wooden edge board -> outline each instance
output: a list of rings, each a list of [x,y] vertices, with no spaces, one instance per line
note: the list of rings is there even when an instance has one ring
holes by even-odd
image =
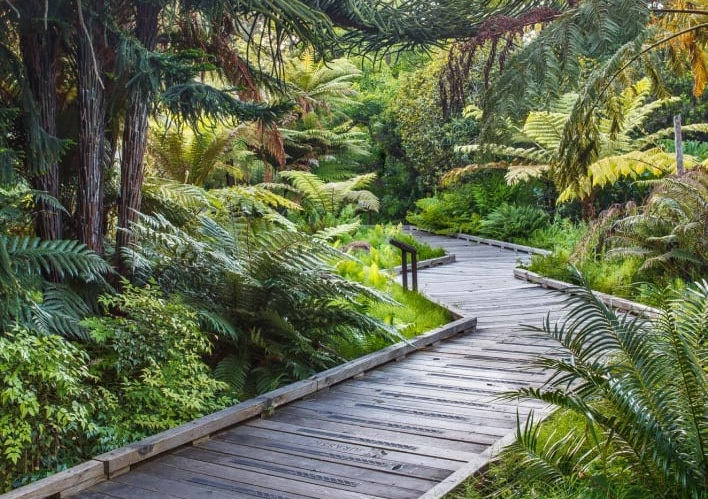
[[[484,238],[462,233],[455,233],[457,234],[439,235],[442,237],[448,237],[455,238],[471,242],[475,242],[481,244],[485,244],[524,253],[544,255],[548,255],[552,253],[551,251],[513,243],[492,239]],[[404,229],[409,230],[413,230],[438,235],[427,229],[420,228],[413,226],[404,226]]]
[[[594,295],[607,305],[613,308],[651,318],[656,318],[661,314],[661,310],[622,298],[593,290]],[[578,286],[573,284],[558,280],[545,277],[539,274],[523,269],[514,269],[514,277],[518,279],[538,284],[546,288],[558,290],[569,293]]]
[[[489,459],[480,455],[480,457],[469,461],[450,475],[418,498],[419,499],[438,499],[443,497],[463,482],[469,477],[484,470],[489,462]]]
[[[448,254],[440,257],[418,261],[416,267],[418,270],[443,265],[454,263],[456,262],[456,254]],[[395,275],[401,274],[402,268],[400,265],[393,268],[392,270]]]
[[[522,252],[530,254],[545,255],[543,256],[550,255],[551,251],[513,243],[498,240],[490,239],[459,233],[454,235],[456,238],[465,240],[469,242],[475,242],[479,244],[484,244],[510,250],[517,252]]]
[[[374,368],[437,342],[447,339],[458,334],[472,330],[476,328],[477,318],[462,318],[407,341],[400,342],[378,351],[315,375],[308,379],[317,381],[318,391]]]
[[[268,412],[280,406],[301,398],[430,345],[476,328],[477,318],[462,318],[417,337],[393,345],[313,376],[308,379],[288,385],[214,413],[118,449],[100,455],[89,461],[28,485],[0,495],[0,499],[36,499],[59,495],[63,497],[70,492],[76,493],[97,483],[127,471],[133,465],[186,444],[193,443],[241,422]]]
[[[418,499],[440,499],[452,491],[466,480],[476,474],[484,473],[492,459],[496,457],[502,450],[512,444],[516,439],[516,429],[495,442],[495,443],[479,455],[478,459],[471,460],[446,478],[424,494],[418,497]],[[548,411],[536,411],[534,421],[537,423],[543,421],[553,412],[549,409]]]
[[[66,490],[80,490],[81,485],[86,484],[85,487],[89,487],[105,479],[104,472],[104,466],[102,462],[95,460],[90,460],[63,471],[57,473],[41,480],[0,495],[0,499],[34,499],[58,495],[64,498]]]

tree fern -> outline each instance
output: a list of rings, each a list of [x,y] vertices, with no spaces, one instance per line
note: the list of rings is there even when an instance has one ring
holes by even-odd
[[[280,174],[281,178],[290,182],[302,197],[300,201],[304,209],[302,217],[310,230],[314,232],[324,229],[329,225],[338,225],[342,223],[351,223],[351,212],[347,217],[346,206],[352,206],[363,211],[378,211],[380,205],[377,197],[369,191],[362,188],[370,184],[375,178],[375,174],[365,174],[356,176],[344,181],[334,182],[325,182],[316,175],[312,173],[300,171],[285,171]]]
[[[660,181],[654,189],[641,213],[622,219],[616,224],[614,233],[610,240],[612,247],[608,255],[640,255],[644,261],[640,270],[657,271],[668,276],[681,276],[687,280],[703,278],[708,274],[708,265],[706,222],[708,218],[708,175],[703,166],[681,177],[668,177]]]
[[[569,141],[569,129],[577,119],[578,103],[583,101],[578,94],[566,94],[553,105],[555,112],[535,111],[529,113],[517,139],[524,143],[534,143],[535,147],[517,147],[494,144],[461,146],[457,148],[460,153],[476,153],[482,157],[514,157],[509,163],[501,162],[490,163],[491,168],[507,168],[507,182],[512,183],[546,174],[553,180],[561,193],[558,198],[559,203],[575,199],[588,200],[596,190],[623,178],[635,179],[646,173],[664,175],[672,171],[672,157],[658,150],[644,150],[649,141],[632,137],[650,115],[671,99],[664,99],[645,103],[652,87],[648,79],[643,79],[630,88],[623,91],[613,104],[617,109],[600,111],[593,107],[583,119],[589,129],[583,132],[583,140],[573,139],[572,148],[576,148],[577,155],[567,156],[570,152],[563,144]],[[487,168],[483,162],[451,171],[443,180],[449,183],[469,172]]]

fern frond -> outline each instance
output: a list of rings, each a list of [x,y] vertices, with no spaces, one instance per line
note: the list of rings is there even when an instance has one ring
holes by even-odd
[[[0,244],[4,246],[12,261],[13,272],[17,275],[23,275],[27,276],[38,275],[44,272],[48,274],[55,273],[61,277],[68,277],[79,278],[89,281],[102,280],[102,275],[112,272],[111,267],[99,256],[90,250],[83,244],[74,240],[58,240],[50,241],[32,237],[12,237],[0,234]]]
[[[358,190],[346,192],[342,197],[342,201],[354,203],[360,210],[374,212],[378,212],[380,208],[380,202],[377,196],[368,190]]]
[[[333,241],[345,235],[354,233],[361,225],[358,220],[354,222],[346,224],[342,224],[324,229],[316,232],[313,237],[319,240],[326,241]]]
[[[246,385],[248,374],[250,370],[250,363],[245,356],[240,356],[230,355],[219,361],[214,371],[214,375],[217,380],[226,383],[232,390],[236,394],[243,394]]]

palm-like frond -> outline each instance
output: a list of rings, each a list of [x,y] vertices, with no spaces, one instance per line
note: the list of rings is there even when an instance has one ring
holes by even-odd
[[[318,162],[332,158],[340,161],[350,158],[354,160],[369,156],[369,144],[367,134],[355,128],[351,129],[344,125],[333,129],[317,127],[309,127],[302,130],[285,128],[279,129],[282,133],[286,149],[291,158],[289,163],[302,165],[309,167],[311,162]]]
[[[353,190],[345,193],[342,198],[344,202],[353,203],[357,206],[357,208],[363,211],[378,212],[380,208],[380,203],[378,197],[368,190]]]
[[[533,413],[531,413],[524,426],[517,422],[517,440],[505,451],[521,457],[520,463],[522,470],[518,480],[527,480],[552,486],[559,486],[565,484],[571,477],[586,473],[593,461],[591,454],[587,452],[587,439],[585,435],[577,435],[570,433],[563,435],[558,435],[554,432],[545,438],[541,438],[540,434],[541,426],[534,423]]]
[[[74,240],[62,240],[48,241],[33,237],[12,237],[0,234],[0,244],[12,260],[12,271],[16,276],[31,277],[39,275],[43,272],[48,274],[55,273],[61,277],[83,278],[89,280],[100,279],[101,275],[110,272],[111,268],[104,260],[81,243]]]
[[[179,227],[160,216],[142,216],[139,223],[132,229],[139,246],[131,257],[141,279],[155,278],[165,291],[179,294],[198,311],[203,325],[213,331],[219,340],[218,377],[247,394],[257,393],[258,388],[296,379],[339,362],[344,345],[361,343],[361,338],[394,338],[397,333],[363,313],[369,300],[390,300],[380,293],[339,277],[333,271],[333,265],[346,256],[330,246],[322,238],[305,235],[286,223],[271,220],[279,215],[257,199],[258,188],[253,188],[253,199],[247,200],[250,191],[229,189],[211,192],[219,199],[219,205],[206,210],[190,223]],[[242,363],[244,358],[251,359],[249,364]]]
[[[0,325],[4,328],[13,323],[20,323],[27,328],[47,333],[53,333],[75,338],[82,338],[82,331],[77,324],[85,315],[88,309],[86,302],[67,286],[51,283],[45,277],[73,279],[96,284],[103,284],[103,275],[112,272],[111,268],[104,260],[77,241],[65,240],[46,241],[31,237],[16,237],[0,234],[0,288],[3,298],[0,302]]]
[[[355,221],[355,222],[329,227],[316,232],[313,237],[323,241],[333,241],[345,235],[355,233],[361,225],[359,221]]]
[[[369,191],[360,189],[372,183],[377,175],[372,173],[359,175],[347,180],[338,182],[325,182],[313,173],[292,170],[281,172],[280,177],[291,182],[303,197],[303,202],[322,215],[337,215],[344,205],[352,203],[361,209],[369,211],[379,211],[379,199]]]
[[[635,180],[645,174],[650,174],[656,177],[662,177],[676,172],[676,163],[675,156],[658,149],[652,149],[644,151],[635,150],[625,154],[605,157],[589,165],[586,178],[576,182],[574,186],[567,188],[558,195],[558,202],[564,202],[579,198],[581,199],[589,195],[594,188],[610,185],[622,178]],[[692,158],[686,155],[685,160],[689,168],[698,165]]]
[[[195,132],[178,127],[165,128],[154,125],[148,145],[148,150],[151,160],[151,166],[155,171],[153,175],[188,184],[203,185],[209,175],[219,169],[230,169],[222,160],[226,153],[240,140],[239,129],[226,129],[222,127],[203,127]]]
[[[680,275],[690,280],[704,277],[708,273],[707,260],[708,234],[705,229],[708,218],[708,174],[702,166],[678,178],[666,177],[657,184],[640,214],[622,219],[616,225],[615,234],[609,239],[613,247],[607,254],[611,255],[642,255],[645,259],[641,270],[658,268],[670,275]]]
[[[706,482],[708,434],[708,380],[706,374],[706,315],[708,308],[708,287],[702,282],[680,297],[653,323],[626,315],[618,315],[596,298],[586,285],[575,290],[576,295],[569,299],[570,313],[562,323],[553,325],[547,320],[542,330],[560,342],[572,355],[570,359],[542,358],[538,364],[553,369],[554,375],[542,390],[524,389],[514,394],[546,401],[573,410],[604,430],[615,446],[633,460],[655,483],[665,483],[684,494],[697,498],[706,492]]]
[[[298,191],[315,209],[325,213],[330,213],[334,212],[336,206],[334,197],[324,190],[325,182],[314,174],[307,172],[290,170],[282,172],[279,175],[282,179],[290,181]]]
[[[362,72],[347,59],[337,59],[326,62],[314,62],[310,51],[306,51],[302,58],[291,60],[289,70],[285,74],[290,91],[299,104],[301,114],[306,114],[312,111],[323,109],[331,112],[345,105],[356,105],[357,101],[353,98],[357,93],[351,84]]]

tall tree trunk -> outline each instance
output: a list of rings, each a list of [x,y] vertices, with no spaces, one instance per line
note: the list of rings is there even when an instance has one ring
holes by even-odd
[[[119,252],[124,248],[131,248],[133,244],[132,236],[127,231],[136,220],[141,207],[141,194],[144,172],[143,165],[147,141],[148,125],[148,118],[154,92],[147,82],[139,82],[129,91],[127,111],[124,125],[120,200],[118,219],[118,230],[116,238],[116,250],[119,256],[119,270],[122,275],[127,275],[129,271],[124,264]],[[158,28],[158,17],[162,7],[160,3],[138,2],[137,6],[135,34],[138,41],[150,52],[156,48]]]
[[[103,179],[105,151],[105,126],[106,106],[105,91],[102,80],[104,50],[105,50],[103,26],[99,19],[103,9],[103,0],[89,0],[85,2],[83,15],[79,16],[78,37],[78,79],[80,119],[78,147],[79,147],[79,189],[77,202],[78,234],[79,240],[101,255],[104,249],[103,203]]]
[[[60,149],[57,137],[57,113],[58,103],[56,89],[58,69],[59,49],[58,37],[54,26],[45,27],[33,24],[31,20],[40,17],[40,12],[35,12],[40,6],[39,2],[35,2],[37,8],[30,8],[27,14],[31,24],[20,35],[20,49],[24,63],[29,95],[25,99],[25,124],[28,140],[28,148],[25,159],[30,175],[33,188],[46,192],[55,198],[59,199],[59,163]],[[36,234],[43,239],[62,239],[62,211],[41,199],[36,206]]]

